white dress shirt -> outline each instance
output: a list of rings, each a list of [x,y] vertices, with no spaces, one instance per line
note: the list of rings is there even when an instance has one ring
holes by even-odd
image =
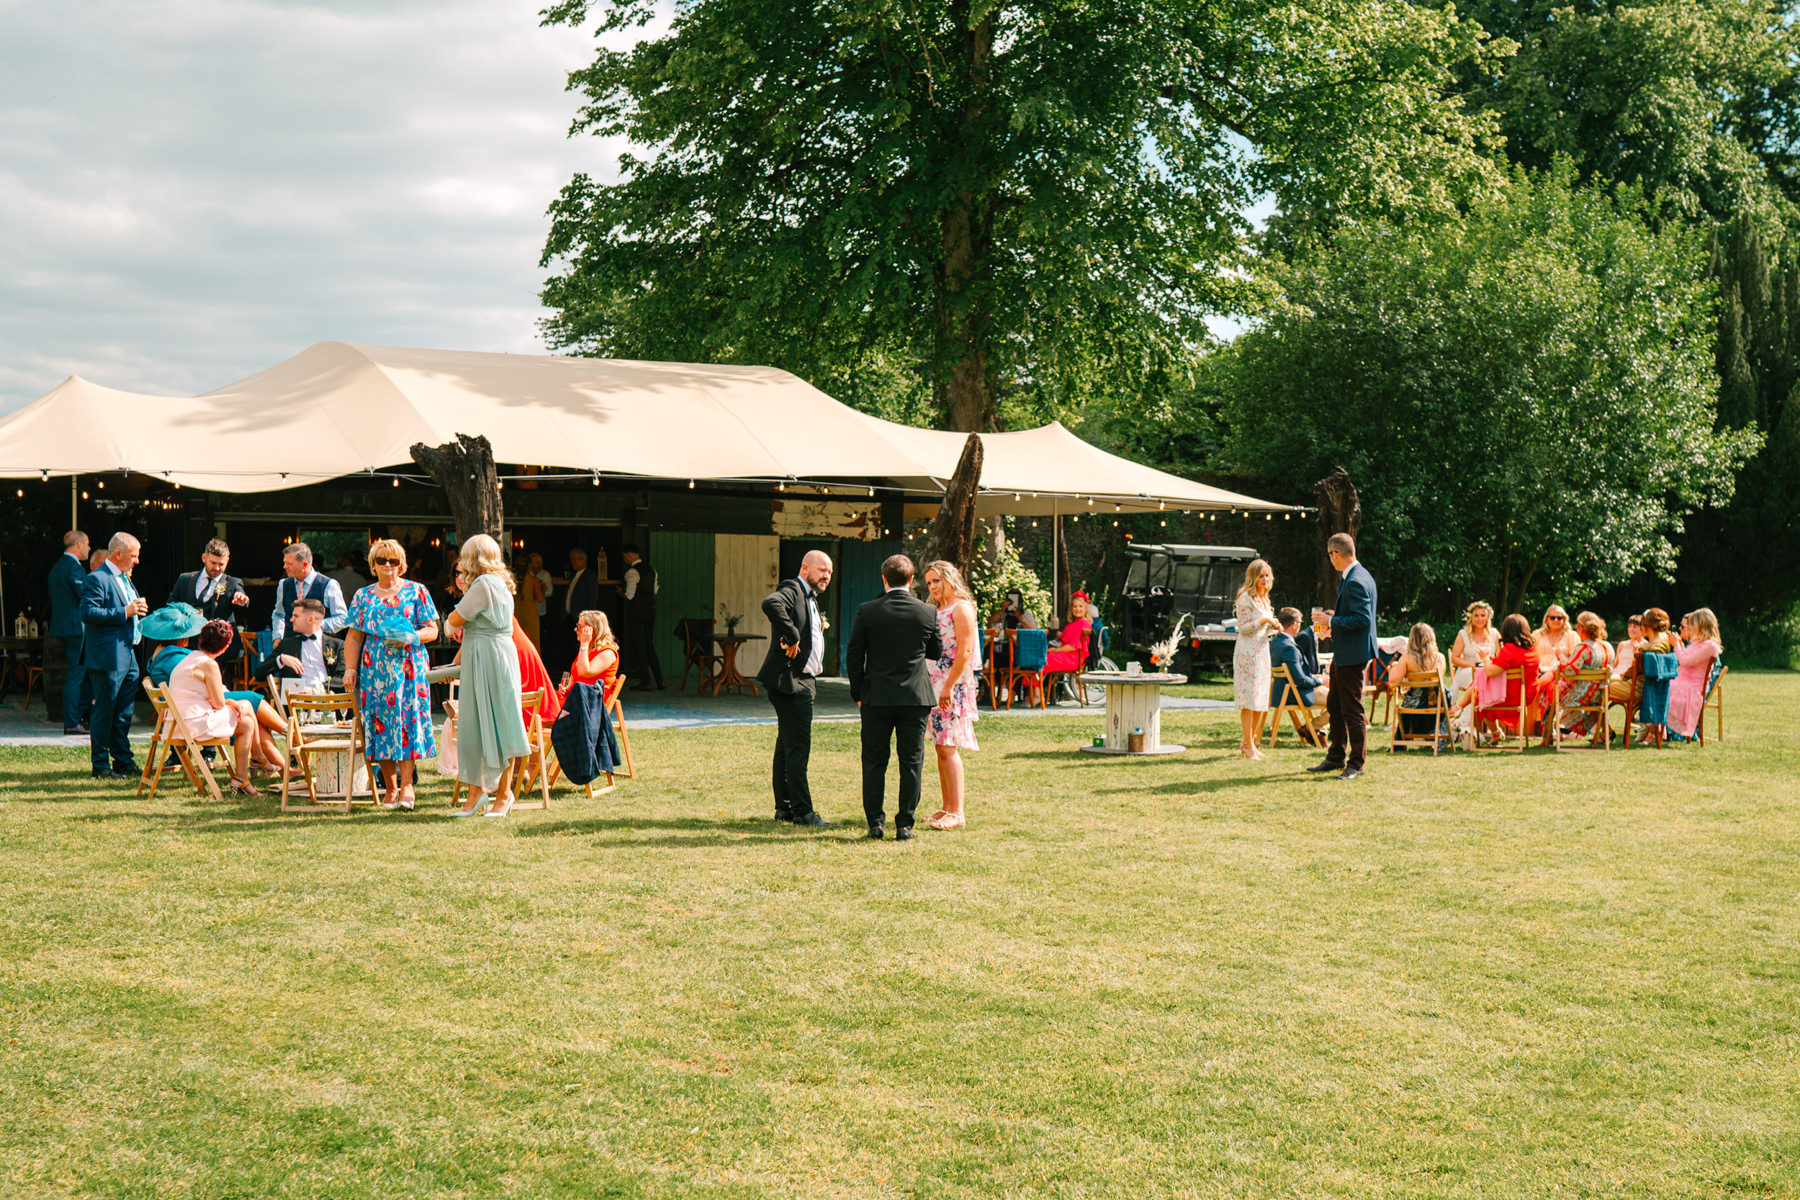
[[[822,669],[823,645],[824,641],[822,621],[817,602],[817,594],[806,580],[801,579],[802,586],[806,593],[810,617],[811,640],[809,656],[802,673],[808,676],[817,676]]]

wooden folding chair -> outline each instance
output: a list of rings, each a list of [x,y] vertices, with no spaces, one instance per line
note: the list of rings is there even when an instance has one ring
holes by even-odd
[[[1716,740],[1723,740],[1722,693],[1723,680],[1729,669],[1715,659],[1713,672],[1708,690],[1703,700],[1700,717],[1696,727],[1696,733],[1701,747],[1705,746],[1704,728],[1706,713],[1709,709],[1715,713],[1716,721]]]
[[[223,795],[216,782],[211,767],[197,751],[206,747],[232,747],[231,738],[195,739],[179,709],[168,700],[166,690],[151,684],[146,680],[145,685],[157,718],[158,728],[164,728],[162,747],[153,748],[154,772],[151,777],[149,798],[153,800],[167,757],[163,750],[172,750],[198,791],[222,802]]]
[[[1290,718],[1303,741],[1310,745],[1317,745],[1321,743],[1314,714],[1327,712],[1324,704],[1309,705],[1304,701],[1302,693],[1285,664],[1278,664],[1272,668],[1272,682],[1280,687],[1279,699],[1270,716],[1267,743],[1271,749],[1275,746],[1284,713]]]
[[[626,683],[626,676],[621,673],[616,676],[613,688],[606,692],[604,702],[606,712],[614,724],[614,730],[620,745],[621,755],[626,768],[622,773],[626,778],[635,778],[635,769],[620,699]],[[609,789],[613,781],[609,773]]]
[[[1006,673],[1008,692],[1006,707],[1010,710],[1021,686],[1031,687],[1037,696],[1037,707],[1046,708],[1043,669],[1047,661],[1048,645],[1048,630],[1019,628],[1013,631],[1011,666]]]
[[[171,752],[167,744],[166,735],[171,726],[167,711],[166,694],[145,677],[140,683],[153,708],[154,718],[151,737],[135,795],[142,796],[147,787],[151,788],[151,799],[154,795],[154,777],[159,763],[165,763]],[[191,785],[198,789],[204,787],[189,769],[185,760],[177,756],[177,762]]]
[[[1390,691],[1398,697],[1390,739],[1390,753],[1396,752],[1399,746],[1429,742],[1435,757],[1452,736],[1452,722],[1445,685],[1441,676],[1433,672],[1415,672],[1403,676],[1397,683],[1390,685]],[[1403,729],[1407,715],[1433,717],[1432,732],[1426,734],[1406,733]],[[1428,690],[1430,703],[1422,707],[1407,705],[1407,694],[1415,690]]]
[[[1384,724],[1392,722],[1395,697],[1395,686],[1387,682],[1387,668],[1377,659],[1371,659],[1366,667],[1362,693],[1368,712],[1368,723],[1374,726],[1374,711],[1385,696],[1386,704]]]
[[[1553,728],[1554,747],[1558,752],[1562,752],[1564,739],[1563,726],[1565,716],[1580,713],[1590,713],[1596,716],[1596,730],[1589,738],[1590,744],[1597,739],[1603,752],[1610,750],[1611,734],[1606,715],[1611,702],[1607,692],[1611,677],[1610,668],[1599,667],[1553,676],[1553,689],[1551,701],[1546,707],[1544,718]],[[1585,705],[1570,704],[1563,701],[1562,693],[1572,694],[1584,686],[1599,683],[1601,691],[1597,702]]]
[[[288,696],[288,756],[283,764],[280,811],[284,813],[340,811],[347,815],[357,801],[350,770],[345,772],[347,782],[340,809],[337,800],[325,805],[319,801],[314,760],[326,754],[347,756],[352,768],[359,757],[369,782],[370,795],[363,803],[373,804],[379,793],[372,766],[366,761],[363,726],[354,696],[344,693],[316,695],[295,693]],[[291,803],[290,781],[293,763],[298,762],[310,803],[303,805]]]
[[[1644,652],[1640,651],[1634,655],[1629,673],[1625,676],[1630,686],[1628,698],[1624,700],[1609,700],[1609,713],[1611,707],[1619,707],[1623,713],[1622,749],[1631,749],[1634,744],[1631,737],[1633,724],[1642,724],[1638,719],[1644,690],[1645,681],[1643,676]],[[1660,749],[1663,745],[1663,725],[1643,724],[1646,736]]]
[[[515,797],[522,797],[529,792],[534,784],[538,786],[541,796],[539,801],[527,803],[515,798],[513,808],[549,810],[550,804],[549,764],[552,752],[539,708],[544,696],[542,689],[522,693],[520,697],[521,708],[526,718],[525,723],[528,744],[535,753],[514,760]]]
[[[1475,749],[1484,750],[1522,752],[1528,747],[1530,738],[1529,713],[1529,683],[1535,677],[1535,673],[1530,673],[1522,666],[1508,670],[1500,677],[1509,687],[1512,681],[1517,680],[1519,684],[1519,698],[1515,711],[1514,706],[1504,703],[1483,708],[1477,699],[1477,724],[1481,718],[1509,712],[1513,712],[1517,722],[1516,738],[1519,744],[1515,747],[1510,744],[1515,738],[1507,737],[1498,745],[1484,745],[1478,738]]]

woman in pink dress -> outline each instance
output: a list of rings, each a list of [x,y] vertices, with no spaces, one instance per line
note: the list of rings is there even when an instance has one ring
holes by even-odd
[[[1091,629],[1089,614],[1089,601],[1086,593],[1077,591],[1071,596],[1069,609],[1070,619],[1063,627],[1058,642],[1049,647],[1044,671],[1045,675],[1055,672],[1080,670],[1085,666]]]
[[[230,621],[213,620],[201,628],[197,641],[198,649],[181,660],[170,673],[166,690],[170,705],[179,712],[191,737],[201,741],[229,738],[233,742],[234,765],[229,787],[235,795],[256,796],[260,791],[248,782],[247,770],[250,754],[257,741],[258,727],[253,708],[248,701],[227,699],[216,658],[232,645],[236,632]]]
[[[935,747],[943,807],[927,820],[932,829],[947,830],[964,827],[964,771],[958,748],[978,749],[972,725],[978,719],[976,681],[981,666],[977,620],[971,594],[957,567],[945,561],[933,561],[926,566],[925,579],[932,602],[938,609],[937,621],[942,645],[940,657],[927,668],[938,700],[929,717],[928,728]]]
[[[1722,642],[1716,615],[1708,608],[1700,608],[1689,614],[1682,621],[1680,631],[1684,644],[1673,649],[1679,665],[1677,676],[1670,684],[1666,725],[1670,732],[1684,738],[1693,738],[1702,714],[1706,690],[1713,664],[1722,654]]]

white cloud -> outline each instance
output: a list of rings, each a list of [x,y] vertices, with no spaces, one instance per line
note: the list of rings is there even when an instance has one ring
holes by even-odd
[[[546,206],[575,171],[611,177],[618,147],[564,136],[579,100],[562,89],[566,74],[592,57],[590,33],[537,27],[537,0],[366,0],[299,4],[240,0],[0,0],[0,310],[0,410],[10,410],[76,373],[113,387],[174,394],[216,388],[323,339],[470,349],[540,351],[537,259],[547,227]]]

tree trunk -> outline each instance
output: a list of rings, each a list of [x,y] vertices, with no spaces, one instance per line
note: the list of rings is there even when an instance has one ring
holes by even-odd
[[[1541,552],[1534,552],[1529,562],[1522,572],[1516,596],[1503,597],[1507,602],[1506,613],[1522,613],[1529,586],[1535,574],[1541,556]]]
[[[928,561],[943,560],[955,565],[965,578],[969,575],[977,550],[976,534],[976,507],[983,456],[982,442],[978,434],[970,433],[954,474],[948,484],[928,541]]]
[[[978,284],[987,281],[993,222],[992,145],[993,137],[992,56],[1000,3],[991,5],[980,20],[970,25],[971,5],[964,0],[952,6],[952,15],[966,30],[963,59],[959,62],[965,99],[957,115],[958,141],[965,151],[953,162],[948,180],[952,190],[939,218],[940,258],[933,271],[938,343],[933,389],[949,429],[972,432],[997,429],[996,388],[989,344],[992,326],[987,309],[990,302]]]
[[[491,446],[486,437],[457,434],[454,442],[435,447],[419,443],[409,447],[412,460],[429,473],[446,494],[456,528],[458,545],[477,533],[484,533],[499,540],[504,527],[502,498]]]
[[[1336,533],[1347,533],[1354,539],[1360,530],[1361,512],[1358,494],[1349,474],[1340,466],[1334,468],[1331,474],[1313,485],[1319,511],[1319,540],[1318,549],[1320,564],[1315,604],[1328,608],[1336,602],[1339,580],[1326,551],[1327,540]]]

